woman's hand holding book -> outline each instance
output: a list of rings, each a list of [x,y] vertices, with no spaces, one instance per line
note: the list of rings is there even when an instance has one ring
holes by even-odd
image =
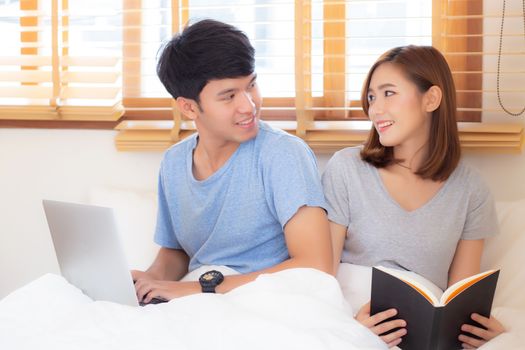
[[[471,336],[464,334],[459,335],[458,339],[462,342],[463,348],[468,349],[475,349],[483,345],[488,341],[505,332],[505,329],[501,323],[495,318],[491,316],[490,318],[485,317],[474,312],[471,316],[472,320],[487,328],[485,329],[473,325],[467,324],[462,325],[461,330],[476,336],[482,339],[477,339]]]
[[[382,323],[380,323],[395,316],[397,313],[397,309],[389,309],[370,316],[370,301],[369,303],[364,304],[355,316],[356,320],[369,329],[375,334],[381,337],[382,340],[386,343],[389,348],[396,346],[401,343],[403,336],[407,333],[405,320],[399,319],[395,319]],[[393,332],[390,332],[395,329],[398,329]]]

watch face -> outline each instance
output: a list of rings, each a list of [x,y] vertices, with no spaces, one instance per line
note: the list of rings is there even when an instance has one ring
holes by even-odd
[[[208,272],[204,274],[201,278],[205,281],[210,281],[214,279],[215,278],[215,274],[212,273],[212,272]]]
[[[222,274],[219,271],[213,270],[205,273],[200,276],[199,281],[202,287],[204,292],[214,292],[216,286],[223,282],[224,278]]]

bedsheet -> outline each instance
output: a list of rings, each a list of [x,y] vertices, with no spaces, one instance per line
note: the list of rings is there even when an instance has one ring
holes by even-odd
[[[138,307],[125,306],[109,302],[93,301],[60,276],[47,274],[17,290],[0,301],[0,349],[190,349],[305,349],[386,349],[385,345],[373,334],[354,320],[349,306],[343,296],[336,279],[331,276],[312,269],[291,269],[272,274],[261,275],[253,282],[240,287],[226,294],[198,294],[173,300],[168,303]]]

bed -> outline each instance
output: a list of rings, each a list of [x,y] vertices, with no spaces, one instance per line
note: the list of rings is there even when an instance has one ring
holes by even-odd
[[[312,269],[292,269],[269,275],[262,275],[255,281],[224,295],[199,294],[141,308],[91,300],[59,275],[47,274],[18,289],[0,301],[0,349],[208,349],[386,349],[379,339],[355,321],[352,316],[359,306],[368,300],[371,268],[342,264],[336,278]],[[525,348],[525,299],[520,289],[525,283],[524,255],[525,247],[525,200],[497,204],[502,234],[489,240],[483,259],[483,268],[502,268],[493,311],[509,331],[485,345],[482,349],[512,349]],[[132,268],[146,268],[157,250],[150,238],[155,219],[155,194],[149,191],[130,191],[126,189],[97,188],[90,192],[90,203],[115,207],[126,253]]]

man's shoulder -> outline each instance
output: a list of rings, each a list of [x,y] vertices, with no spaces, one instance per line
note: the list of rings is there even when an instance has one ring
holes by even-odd
[[[181,160],[186,159],[188,154],[194,147],[196,143],[197,134],[195,133],[171,146],[164,153],[162,163],[164,166],[168,163],[173,164],[173,163],[178,164],[182,164]]]
[[[196,141],[197,135],[197,133],[195,133],[176,143],[168,148],[165,152],[165,157],[170,157],[185,154],[190,150],[192,149]]]
[[[260,129],[256,141],[261,149],[270,150],[277,153],[282,152],[288,152],[294,149],[305,151],[309,153],[313,153],[307,144],[302,139],[283,130],[274,127],[265,122],[260,121]]]

